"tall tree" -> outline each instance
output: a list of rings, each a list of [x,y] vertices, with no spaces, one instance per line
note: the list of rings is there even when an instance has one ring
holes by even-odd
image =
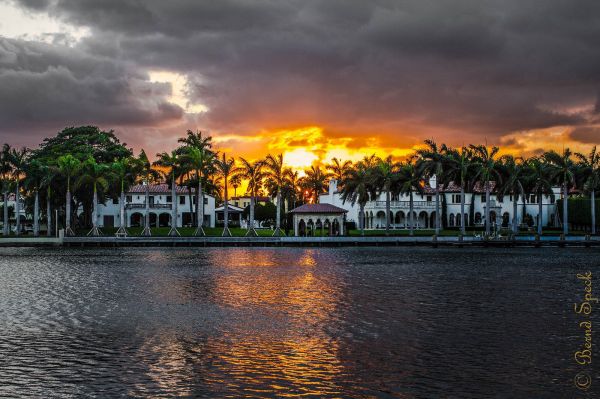
[[[12,171],[13,177],[15,184],[15,208],[16,230],[15,234],[20,236],[21,230],[20,220],[21,192],[20,181],[25,168],[27,163],[28,154],[29,150],[24,147],[20,149],[12,149],[10,153],[10,161],[12,165]]]
[[[575,156],[579,159],[584,187],[590,196],[591,222],[591,234],[596,235],[596,209],[595,192],[600,188],[600,152],[598,152],[595,145],[587,156],[580,153],[575,153]]]
[[[170,176],[171,194],[172,201],[171,206],[171,227],[168,236],[181,236],[177,228],[177,204],[178,206],[177,197],[177,192],[176,190],[177,186],[176,182],[177,178],[180,173],[178,169],[180,165],[180,157],[177,151],[173,151],[170,153],[164,152],[156,154],[158,159],[153,163],[156,166],[167,168],[167,170],[164,174],[168,181]]]
[[[43,176],[41,183],[41,187],[46,189],[46,219],[47,229],[46,233],[48,237],[52,236],[52,185],[53,181],[60,173],[57,167],[52,165],[42,165]],[[59,223],[56,220],[55,223]]]
[[[195,172],[196,185],[196,223],[197,227],[194,233],[195,236],[206,236],[203,228],[204,210],[204,201],[203,182],[208,171],[214,169],[215,158],[215,154],[211,151],[205,148],[191,147],[187,147],[182,155],[182,163],[186,165],[186,167]]]
[[[477,172],[474,179],[479,182],[485,189],[485,196],[486,200],[485,211],[485,230],[486,236],[490,236],[490,204],[491,181],[495,182],[496,185],[500,185],[502,182],[499,169],[500,165],[499,159],[497,157],[499,151],[498,147],[494,146],[490,149],[485,145],[470,145],[470,147],[474,153]]]
[[[24,186],[29,192],[33,192],[34,197],[33,226],[33,233],[35,237],[39,237],[40,227],[39,220],[40,216],[39,197],[39,191],[45,177],[45,166],[41,164],[39,160],[34,159],[25,166],[25,177]]]
[[[329,174],[323,172],[321,168],[312,166],[310,168],[305,170],[305,175],[301,179],[301,184],[303,188],[311,193],[311,197],[314,203],[318,203],[320,194],[324,193],[327,185],[327,181]]]
[[[497,198],[502,198],[507,194],[512,196],[513,207],[512,230],[513,234],[518,234],[518,198],[521,197],[524,201],[526,197],[526,189],[529,180],[528,173],[528,164],[521,158],[516,158],[511,155],[505,155],[499,158],[499,169],[502,176],[502,184],[497,186]]]
[[[129,157],[125,157],[114,161],[111,165],[111,174],[113,175],[119,186],[120,225],[115,234],[117,237],[122,236],[128,236],[127,223],[125,212],[125,190],[128,185],[137,179],[137,175],[139,171],[138,164],[134,158]]]
[[[461,230],[461,234],[465,236],[466,232],[465,194],[470,185],[474,171],[474,165],[472,159],[472,151],[467,147],[462,147],[460,150],[456,149],[447,148],[445,152],[446,158],[445,156],[446,163],[444,175],[444,183],[445,185],[452,182],[460,187]]]
[[[237,197],[237,188],[241,186],[242,180],[241,176],[235,174],[231,176],[231,180],[230,181],[231,185],[234,189],[234,197]]]
[[[10,158],[11,148],[8,144],[4,144],[0,153],[0,183],[2,187],[3,199],[3,235],[6,236],[10,235],[10,227],[8,203],[13,167]]]
[[[71,224],[71,204],[72,200],[71,195],[71,181],[78,173],[81,167],[81,162],[71,154],[67,154],[58,158],[58,169],[61,175],[66,179],[67,183],[65,215],[65,235],[70,236],[74,235]]]
[[[396,194],[409,196],[409,212],[408,216],[409,232],[410,237],[414,235],[414,201],[413,196],[414,192],[421,194],[424,192],[423,185],[426,174],[424,164],[420,161],[417,160],[417,156],[411,156],[406,162],[402,164],[399,173],[398,182],[395,186]]]
[[[527,165],[526,174],[529,181],[528,186],[531,186],[535,190],[538,201],[538,222],[537,231],[538,235],[542,235],[542,215],[543,211],[542,196],[546,195],[553,199],[554,195],[552,188],[552,181],[551,170],[543,158],[536,157],[528,160]]]
[[[274,194],[276,198],[276,226],[272,236],[278,236],[285,235],[281,229],[281,207],[282,191],[286,183],[287,177],[287,168],[284,166],[282,154],[275,156],[269,154],[266,158],[265,162],[266,172],[265,174],[267,187],[272,196]]]
[[[229,212],[228,191],[229,177],[236,172],[235,162],[234,158],[227,158],[226,154],[222,153],[222,158],[216,162],[216,166],[219,174],[223,177],[224,201],[224,226],[222,234],[223,237],[228,237],[232,236],[231,232],[228,226],[229,222]]]
[[[386,235],[389,235],[390,226],[392,218],[391,211],[391,194],[398,179],[399,164],[393,161],[392,157],[390,156],[384,159],[379,159],[375,166],[371,169],[372,183],[376,190],[378,195],[384,192],[385,196],[386,220],[385,227]]]
[[[343,181],[345,177],[352,168],[352,162],[348,160],[344,161],[337,159],[339,158],[333,157],[330,164],[326,165],[326,170],[328,171],[331,178],[336,180],[339,191],[342,189]]]
[[[444,179],[443,172],[444,174],[445,154],[445,144],[440,149],[435,141],[428,139],[425,142],[426,147],[416,151],[417,155],[421,157],[421,163],[425,171],[430,178],[435,178],[435,185],[434,189],[435,195],[435,234],[439,235],[441,226],[440,209],[440,184]]]
[[[77,182],[77,186],[80,187],[84,185],[90,185],[93,190],[92,229],[88,232],[87,236],[99,236],[103,234],[98,227],[98,189],[108,190],[109,184],[107,179],[110,173],[110,167],[106,164],[97,163],[93,157],[89,157],[82,165],[81,171],[82,172]]]
[[[374,196],[376,191],[372,185],[372,178],[370,172],[370,167],[361,161],[357,163],[353,169],[348,172],[343,181],[343,188],[341,192],[341,198],[343,202],[349,201],[354,206],[357,202],[359,206],[359,229],[364,237],[365,219],[365,214],[364,209],[367,202]]]
[[[144,228],[140,235],[143,236],[151,236],[150,219],[150,194],[149,196],[150,184],[156,182],[160,177],[160,173],[152,167],[152,165],[143,149],[142,149],[136,160],[137,166],[139,173],[139,178],[145,187],[145,205],[144,224]]]
[[[569,189],[575,184],[576,178],[575,172],[576,166],[571,158],[572,154],[570,149],[566,148],[562,154],[552,151],[546,152],[543,158],[547,161],[551,168],[551,175],[552,181],[562,187],[563,195],[563,234],[568,236],[568,207]]]
[[[260,190],[264,176],[264,172],[263,169],[264,163],[261,161],[250,162],[244,158],[240,158],[240,164],[237,174],[248,181],[247,189],[250,193],[250,207],[248,228],[245,236],[256,236],[258,235],[255,229],[254,222],[254,217],[255,199],[256,193]]]

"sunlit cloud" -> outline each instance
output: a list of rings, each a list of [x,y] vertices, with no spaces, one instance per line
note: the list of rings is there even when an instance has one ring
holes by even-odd
[[[187,95],[187,90],[188,78],[184,75],[169,71],[150,71],[149,73],[150,81],[156,83],[167,83],[171,85],[171,95],[168,99],[170,102],[179,106],[187,113],[194,114],[207,112],[209,110],[207,106],[203,104],[192,102]]]

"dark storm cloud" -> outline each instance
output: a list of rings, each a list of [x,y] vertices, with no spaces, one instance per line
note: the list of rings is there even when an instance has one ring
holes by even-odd
[[[41,9],[66,21],[91,28],[92,35],[76,47],[83,54],[134,63],[141,69],[171,69],[189,75],[189,95],[210,108],[199,122],[216,130],[256,131],[262,129],[318,124],[336,131],[349,131],[364,135],[380,132],[393,137],[394,132],[409,131],[422,135],[437,134],[452,138],[464,134],[496,137],[514,131],[566,125],[589,125],[593,107],[600,84],[600,2],[589,0],[574,3],[555,0],[459,1],[306,1],[91,0],[18,0],[25,7]],[[149,113],[130,96],[134,111],[130,120],[116,107],[109,112],[130,123],[177,115],[175,110],[156,107]],[[116,71],[107,92],[117,98],[132,80],[143,86],[143,79],[127,70]],[[97,115],[104,120],[109,114]]]
[[[153,124],[182,117],[182,110],[166,101],[165,97],[170,95],[170,85],[148,83],[145,74],[140,74],[125,63],[102,57],[95,56],[67,47],[31,42],[15,39],[0,38],[0,126],[3,131],[13,131],[25,128],[39,128],[98,122],[123,125]]]

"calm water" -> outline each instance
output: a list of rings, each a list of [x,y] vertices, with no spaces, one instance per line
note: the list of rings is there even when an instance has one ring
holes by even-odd
[[[0,397],[25,396],[44,397],[103,396],[278,397],[304,395],[310,397],[485,398],[564,398],[578,394],[571,381],[578,370],[572,356],[583,340],[572,306],[583,294],[583,286],[574,275],[589,270],[600,272],[600,251],[593,249],[497,249],[354,248],[332,249],[277,248],[183,249],[0,249]],[[594,380],[596,392],[600,392],[600,380]]]

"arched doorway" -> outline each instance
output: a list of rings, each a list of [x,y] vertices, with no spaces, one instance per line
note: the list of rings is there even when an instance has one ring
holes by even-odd
[[[162,213],[159,215],[158,222],[158,227],[169,227],[170,225],[170,223],[171,215],[167,213]]]
[[[150,227],[158,227],[158,221],[157,214],[155,213],[150,213],[149,216],[149,221]]]
[[[137,212],[130,215],[130,227],[142,227],[144,223],[144,217],[141,213]]]
[[[502,227],[508,227],[510,218],[510,216],[508,212],[504,212],[502,216]]]
[[[306,236],[306,224],[304,220],[305,219],[301,219],[298,226],[298,232],[299,236]]]

